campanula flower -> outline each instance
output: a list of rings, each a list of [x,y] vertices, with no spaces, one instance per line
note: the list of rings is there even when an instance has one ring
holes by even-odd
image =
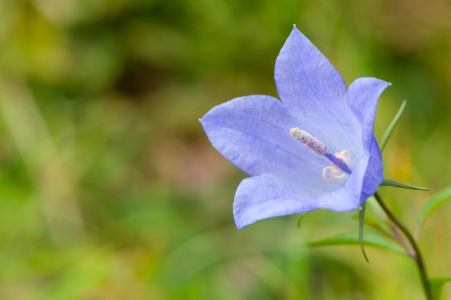
[[[390,83],[374,78],[360,78],[354,81],[348,89],[341,75],[317,48],[295,27],[280,52],[275,64],[275,82],[281,101],[270,96],[258,95],[240,97],[215,107],[206,114],[200,121],[212,145],[233,164],[251,177],[243,180],[237,189],[233,206],[234,217],[238,230],[262,219],[312,211],[316,209],[327,209],[341,212],[358,209],[363,202],[374,193],[384,178],[381,153],[373,133],[378,97]]]

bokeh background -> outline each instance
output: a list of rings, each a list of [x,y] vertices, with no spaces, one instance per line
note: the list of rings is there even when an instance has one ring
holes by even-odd
[[[405,98],[408,102],[406,110],[384,153],[386,178],[432,188],[430,193],[381,188],[381,193],[400,217],[412,229],[417,212],[429,196],[451,184],[451,3],[446,0],[305,0],[253,1],[245,0],[0,0],[0,299],[81,299],[94,300],[133,299],[424,299],[416,269],[410,258],[367,247],[370,264],[365,262],[358,247],[348,246],[309,248],[307,242],[340,233],[355,233],[358,229],[353,212],[341,214],[329,211],[318,211],[308,214],[297,228],[298,215],[261,221],[237,233],[233,220],[232,206],[235,188],[246,176],[215,151],[207,139],[198,120],[214,106],[239,96],[258,94],[277,96],[273,75],[275,60],[294,23],[323,52],[342,74],[348,85],[358,77],[373,76],[393,83],[380,97],[375,133],[380,138]],[[420,242],[431,277],[451,276],[451,203],[446,203],[426,223]],[[442,299],[451,299],[451,287],[446,287]]]

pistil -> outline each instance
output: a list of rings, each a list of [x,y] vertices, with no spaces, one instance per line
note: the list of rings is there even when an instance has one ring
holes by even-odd
[[[351,171],[348,166],[349,160],[345,163],[342,157],[338,157],[330,152],[324,144],[314,137],[309,133],[296,127],[290,130],[291,135],[297,140],[304,144],[305,148],[310,148],[318,154],[326,157],[332,162],[332,166],[335,166],[347,173],[351,175]],[[329,181],[332,179],[329,180],[323,175],[326,180]],[[332,176],[335,174],[332,172]]]

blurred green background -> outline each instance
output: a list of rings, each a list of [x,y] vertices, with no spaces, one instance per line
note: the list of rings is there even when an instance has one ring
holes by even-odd
[[[375,133],[379,139],[404,99],[408,100],[407,108],[384,153],[386,178],[432,188],[430,193],[384,188],[380,191],[395,212],[412,228],[419,209],[429,196],[451,183],[451,3],[447,0],[307,0],[252,1],[248,0],[0,0],[0,299],[216,299],[424,299],[415,266],[409,258],[367,247],[370,264],[365,262],[358,247],[347,246],[308,248],[306,242],[344,232],[356,232],[358,228],[352,212],[341,214],[329,211],[317,211],[305,216],[301,229],[297,227],[298,216],[267,219],[237,232],[233,219],[232,206],[235,189],[245,176],[211,147],[198,121],[212,107],[236,97],[253,94],[277,95],[273,77],[275,60],[294,23],[325,54],[341,73],[348,85],[358,77],[373,76],[393,83],[380,98]],[[451,202],[439,209],[427,223],[420,241],[431,276],[451,276]],[[443,299],[451,299],[451,287],[446,287]]]

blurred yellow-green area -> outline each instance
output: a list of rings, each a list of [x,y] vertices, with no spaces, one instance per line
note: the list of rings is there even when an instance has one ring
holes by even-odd
[[[307,242],[341,233],[357,233],[356,212],[342,213],[322,210],[308,214],[298,229],[296,215],[260,221],[238,232],[233,221],[232,206],[236,186],[246,175],[234,167],[211,146],[198,120],[213,107],[236,97],[254,94],[277,95],[273,77],[275,59],[294,24],[323,52],[342,74],[348,85],[358,77],[376,77],[393,83],[380,97],[375,133],[380,138],[405,98],[408,102],[405,112],[383,154],[386,178],[432,188],[430,193],[383,187],[379,191],[392,209],[413,230],[417,212],[428,197],[451,184],[451,3],[447,0],[278,0],[0,0],[0,299],[99,300],[134,299],[234,299],[424,299],[416,267],[410,258],[367,247],[370,264],[366,263],[359,248],[354,246],[306,247]],[[451,203],[446,203],[433,214],[424,227],[420,242],[431,277],[451,276]],[[451,289],[450,285],[444,289],[443,299],[451,299]]]

